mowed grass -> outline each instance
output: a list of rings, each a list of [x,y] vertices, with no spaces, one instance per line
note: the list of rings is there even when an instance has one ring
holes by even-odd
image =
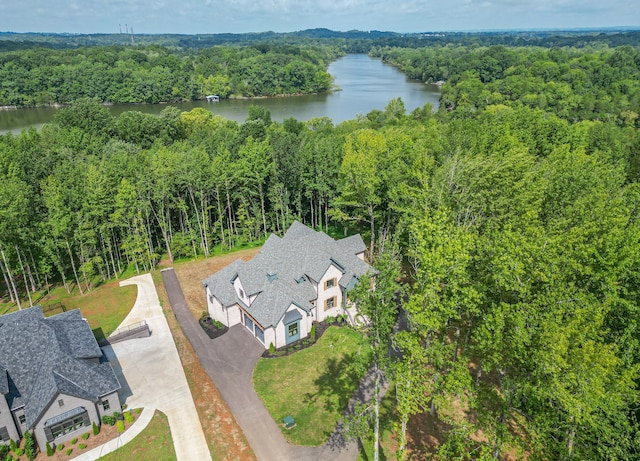
[[[135,302],[137,295],[137,285],[120,287],[119,280],[109,282],[81,296],[70,297],[61,301],[68,310],[79,308],[94,332],[96,339],[100,340],[108,336],[115,331],[131,310]]]
[[[315,345],[286,357],[259,360],[253,374],[253,383],[255,389],[273,418],[280,426],[286,439],[291,443],[299,445],[316,446],[325,443],[337,424],[351,397],[358,386],[366,367],[354,367],[355,363],[368,364],[370,355],[362,334],[346,327],[330,327]],[[296,422],[296,427],[288,430],[283,428],[281,424],[283,418],[288,415],[292,415]]]
[[[137,436],[133,440],[117,450],[98,459],[102,461],[122,461],[126,460],[149,461],[173,461],[177,459],[168,423],[167,417],[161,412],[156,410],[148,426]]]
[[[40,292],[32,294],[33,305],[42,305],[45,316],[51,316],[63,312],[58,308],[49,311],[48,306],[63,305],[67,311],[79,308],[91,327],[97,340],[101,340],[115,331],[133,307],[137,296],[137,286],[131,286],[120,287],[119,282],[136,274],[127,273],[125,277],[102,284],[91,291],[84,291],[84,294],[80,294],[76,287],[68,294],[63,286],[57,286],[48,293]],[[0,303],[0,315],[18,310],[16,303]],[[28,300],[22,299],[22,309],[29,308]]]

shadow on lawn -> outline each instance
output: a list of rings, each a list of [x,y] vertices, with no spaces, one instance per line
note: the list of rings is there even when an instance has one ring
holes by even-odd
[[[329,411],[339,411],[345,409],[348,404],[354,389],[357,387],[360,380],[360,373],[358,373],[358,365],[353,365],[359,361],[358,354],[354,353],[344,355],[341,359],[330,358],[327,364],[326,371],[319,376],[314,382],[318,389],[317,393],[306,393],[304,397],[304,402],[315,402],[319,397],[323,397],[325,401],[325,409]]]

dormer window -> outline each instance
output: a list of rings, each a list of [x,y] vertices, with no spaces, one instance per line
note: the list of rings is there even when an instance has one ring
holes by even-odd
[[[337,283],[337,279],[335,278],[334,278],[327,280],[325,283],[325,290],[328,289],[333,288]]]

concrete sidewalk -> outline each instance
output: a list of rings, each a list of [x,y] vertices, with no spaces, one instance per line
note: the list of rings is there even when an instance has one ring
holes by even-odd
[[[113,367],[121,382],[122,388],[119,393],[122,401],[130,408],[143,407],[145,409],[137,422],[119,438],[84,454],[76,459],[85,460],[92,460],[118,448],[136,436],[135,432],[129,438],[129,432],[135,429],[139,434],[153,415],[155,409],[162,411],[167,416],[178,461],[211,460],[209,451],[193,400],[172,335],[163,313],[151,274],[145,274],[121,282],[121,286],[136,284],[138,288],[138,294],[134,307],[122,323],[120,328],[146,319],[152,333],[150,337],[130,340],[104,347],[103,351],[112,363]]]

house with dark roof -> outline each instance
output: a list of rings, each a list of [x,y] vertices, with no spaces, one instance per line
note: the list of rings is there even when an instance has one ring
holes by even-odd
[[[357,313],[355,307],[347,303],[347,294],[364,274],[374,269],[364,261],[365,245],[360,235],[354,235],[337,241],[322,232],[318,232],[298,222],[294,222],[282,238],[272,234],[265,243],[259,254],[249,261],[238,260],[203,281],[210,317],[228,326],[243,324],[267,349],[272,343],[277,349],[309,335],[313,321],[322,321],[328,317],[347,314],[352,322]]]
[[[11,439],[18,441],[26,431],[32,431],[41,451],[45,451],[47,441],[54,446],[90,430],[93,422],[99,425],[102,415],[122,412],[118,392],[120,384],[110,364],[104,356],[88,324],[78,309],[45,318],[40,305],[0,316],[0,392],[4,398],[0,398],[0,440],[6,444]]]

